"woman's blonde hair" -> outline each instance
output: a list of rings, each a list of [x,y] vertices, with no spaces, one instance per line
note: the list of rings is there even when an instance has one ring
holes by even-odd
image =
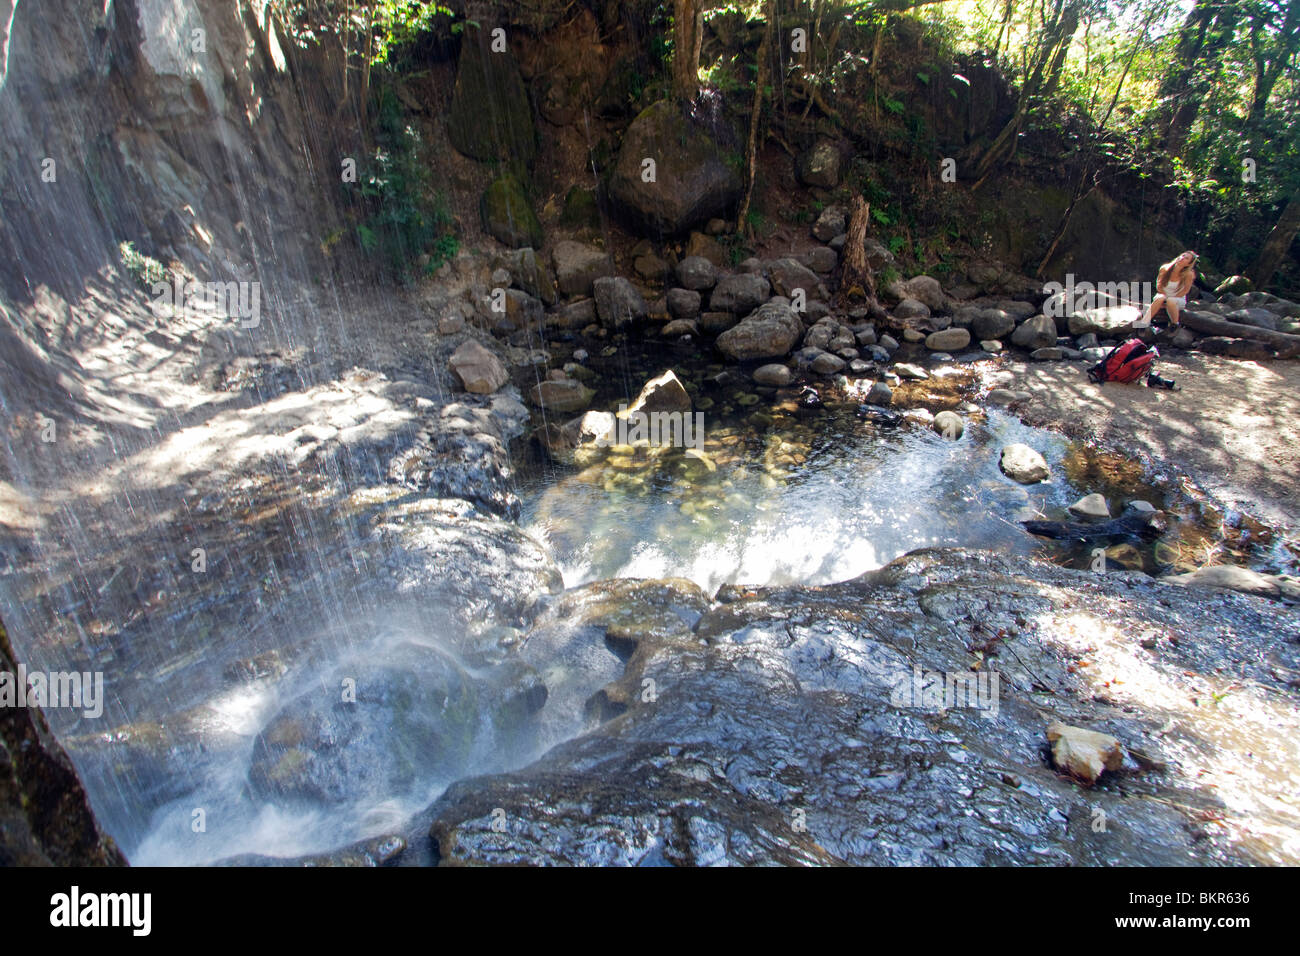
[[[1188,254],[1192,254],[1192,262],[1186,267],[1194,273],[1197,254],[1191,250],[1186,250],[1172,260],[1160,266],[1157,276],[1157,288],[1164,286],[1169,274],[1182,256]]]

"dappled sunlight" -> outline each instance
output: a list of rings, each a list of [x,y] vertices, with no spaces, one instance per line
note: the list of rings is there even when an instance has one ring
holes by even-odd
[[[1079,364],[1035,363],[1002,368],[986,377],[990,384],[1025,389],[1033,397],[1019,409],[1027,421],[1058,428],[1074,437],[1091,439],[1156,463],[1172,480],[1185,478],[1227,503],[1286,525],[1294,521],[1295,502],[1300,498],[1300,476],[1286,464],[1295,445],[1295,430],[1284,423],[1300,421],[1300,370],[1294,362],[1255,363],[1185,352],[1158,362],[1160,374],[1176,379],[1183,391],[1171,393],[1134,384],[1091,385]],[[1230,388],[1234,396],[1249,396],[1249,401],[1224,401],[1220,390]]]
[[[1203,790],[1223,807],[1221,824],[1260,861],[1291,863],[1300,858],[1300,809],[1294,797],[1300,790],[1300,711],[1294,702],[1250,680],[1192,670],[1157,651],[1143,649],[1142,642],[1178,641],[1177,632],[1155,624],[1139,634],[1127,632],[1090,613],[1068,610],[1068,595],[1058,594],[1059,609],[1030,618],[1039,642],[1056,646],[1072,661],[1071,674],[1091,692],[1084,694],[1141,715],[1150,728],[1151,742],[1176,779],[1188,788]],[[1140,751],[1147,741],[1121,740],[1128,747]],[[1150,761],[1156,754],[1140,754]],[[1188,807],[1189,814],[1203,813]]]

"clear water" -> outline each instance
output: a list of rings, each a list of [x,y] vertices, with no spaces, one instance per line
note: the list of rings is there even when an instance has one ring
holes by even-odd
[[[599,467],[536,477],[522,520],[524,527],[551,547],[569,586],[608,577],[686,577],[712,594],[723,584],[775,585],[842,581],[878,567],[912,549],[934,546],[980,547],[1025,554],[1062,553],[1059,546],[1030,537],[1017,522],[1044,512],[1056,515],[1085,492],[1060,478],[1027,488],[1002,475],[997,464],[1002,446],[1021,441],[1041,451],[1057,477],[1070,443],[1057,435],[1023,425],[1015,417],[994,410],[982,424],[971,424],[959,440],[947,440],[919,421],[907,421],[896,429],[877,428],[847,408],[824,412],[809,441],[788,441],[778,433],[754,434],[730,448],[720,441],[734,438],[736,429],[723,423],[710,434],[705,453],[727,459],[713,471],[677,453],[622,474],[644,472],[644,483],[620,482],[616,469]],[[779,457],[782,441],[804,460],[790,468],[768,463]]]

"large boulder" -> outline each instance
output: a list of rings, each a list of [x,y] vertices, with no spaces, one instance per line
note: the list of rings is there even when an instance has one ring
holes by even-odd
[[[1040,314],[1027,319],[1017,327],[1011,337],[1012,344],[1031,351],[1055,346],[1057,338],[1057,330],[1055,320],[1048,315]]]
[[[838,264],[840,258],[835,251],[827,246],[816,246],[806,252],[796,257],[797,261],[819,275],[830,274]]]
[[[710,309],[714,311],[726,311],[742,314],[748,313],[770,298],[771,291],[768,280],[761,275],[749,273],[724,276],[718,281],[711,294],[710,301]]]
[[[770,302],[761,306],[735,326],[720,335],[717,340],[719,350],[732,359],[743,361],[784,356],[793,348],[803,330],[802,323],[796,313],[787,305]]]
[[[393,796],[413,791],[433,766],[454,778],[469,758],[481,723],[480,704],[474,680],[447,654],[435,648],[408,643],[387,649],[383,660],[353,660],[328,682],[286,703],[254,739],[248,780],[255,797],[313,804],[342,804],[355,796],[359,783]],[[335,688],[343,686],[345,678],[353,681],[355,700],[343,702]]]
[[[977,340],[999,340],[1014,331],[1016,327],[1016,318],[1003,309],[990,308],[979,311],[974,317],[970,325],[971,330]]]
[[[517,248],[524,247],[538,248],[542,243],[541,225],[520,181],[512,175],[506,174],[489,185],[482,195],[480,210],[484,228],[490,235],[507,245]]]
[[[613,275],[613,268],[609,257],[603,250],[571,240],[562,240],[556,244],[553,253],[556,283],[561,293],[567,295],[590,295],[595,278]]]
[[[598,278],[593,283],[593,293],[600,324],[609,329],[616,329],[633,322],[645,321],[648,314],[647,306],[642,296],[627,278],[619,276]]]
[[[681,382],[672,370],[667,370],[656,377],[647,381],[631,406],[627,409],[626,414],[643,412],[648,414],[662,412],[690,412],[693,407],[692,399]]]
[[[812,235],[823,242],[828,242],[837,237],[845,234],[847,227],[847,213],[843,206],[837,205],[829,205],[822,210],[812,227]]]
[[[951,328],[931,333],[924,341],[928,350],[942,352],[954,352],[965,348],[970,344],[971,338],[969,330],[961,328]]]
[[[475,341],[469,340],[460,345],[449,359],[449,366],[466,391],[477,394],[492,394],[509,380],[507,371],[499,359],[490,351]]]
[[[1234,275],[1223,280],[1214,290],[1215,295],[1243,294],[1250,291],[1252,286],[1249,278],[1242,275]]]
[[[490,51],[491,38],[486,31],[474,26],[467,26],[463,36],[456,78],[447,124],[448,138],[455,149],[472,158],[483,161],[513,161],[530,165],[536,154],[537,141],[530,101],[516,62],[511,54]]]
[[[1134,326],[1143,313],[1135,306],[1116,305],[1087,309],[1071,313],[1068,318],[1068,330],[1071,335],[1078,336],[1088,333],[1095,333],[1100,338],[1116,338],[1127,335],[1134,331]]]
[[[587,670],[604,667],[580,689],[605,722],[554,748],[529,768],[454,783],[426,814],[437,859],[444,865],[747,865],[774,864],[1084,866],[1295,864],[1291,817],[1278,824],[1279,840],[1257,840],[1258,826],[1275,823],[1266,803],[1289,807],[1289,779],[1264,773],[1250,785],[1268,790],[1243,810],[1222,798],[1223,770],[1260,761],[1250,711],[1276,702],[1275,762],[1289,767],[1296,751],[1288,650],[1300,634],[1293,611],[1240,595],[1164,587],[1137,575],[1094,574],[1015,554],[929,549],[913,552],[857,579],[812,587],[723,586],[716,605],[660,583],[622,579],[570,591],[557,601],[556,619],[533,629],[523,643],[530,664],[580,656]],[[1054,719],[1124,741],[1140,765],[1129,785],[1082,790],[1074,775],[1087,744],[1114,766],[1114,744],[1052,729],[1065,743],[1048,763],[1046,725]],[[1207,677],[1218,666],[1235,681],[1239,704],[1204,719]],[[984,636],[998,635],[997,652],[972,672],[971,621]],[[1204,808],[1228,817],[1205,839]],[[1078,666],[1085,644],[1096,643],[1096,669]],[[1124,671],[1142,673],[1143,683],[1101,680]],[[1149,630],[1163,635],[1154,651],[1140,643]],[[1260,654],[1260,634],[1273,635],[1270,654]],[[547,675],[551,701],[562,698],[559,685]],[[659,595],[651,602],[637,597],[650,584]],[[1156,790],[1160,799],[1134,797],[1145,788]],[[613,647],[637,649],[620,660]],[[1046,709],[1041,686],[1054,689]]]
[[[594,299],[584,298],[567,304],[556,310],[549,318],[549,324],[559,329],[581,329],[597,323],[597,317]]]
[[[518,289],[511,288],[505,290],[504,301],[504,313],[492,312],[493,328],[497,333],[506,334],[528,328],[537,328],[543,322],[545,313],[544,306],[541,300]]]
[[[930,276],[918,275],[908,280],[892,283],[887,291],[896,298],[900,300],[912,299],[921,302],[932,312],[941,312],[946,313],[951,311],[951,300],[943,291],[939,282]]]
[[[706,291],[713,288],[718,278],[718,269],[710,260],[702,256],[686,256],[680,260],[676,268],[677,280],[684,289],[695,291]]]
[[[543,260],[539,258],[532,247],[525,247],[509,254],[504,258],[505,266],[510,273],[514,284],[527,293],[540,299],[548,306],[554,306],[557,300],[557,290],[553,275]]]
[[[677,105],[662,100],[642,111],[627,129],[609,181],[609,195],[617,210],[642,228],[660,234],[680,235],[714,217],[727,215],[739,199],[743,186],[738,169],[729,162],[715,134],[687,117]],[[647,159],[654,162],[653,182],[643,179]]]
[[[1279,327],[1279,319],[1277,315],[1267,309],[1259,308],[1243,308],[1228,313],[1225,317],[1228,321],[1251,326],[1271,331],[1277,331]]]
[[[683,319],[692,319],[698,316],[701,310],[701,296],[699,292],[682,288],[669,289],[666,295],[666,302],[669,312],[674,318]]]
[[[821,139],[797,158],[796,171],[799,178],[805,185],[829,189],[837,188],[842,180],[843,154],[837,143],[826,139]]]
[[[796,289],[803,289],[806,299],[825,298],[826,291],[819,278],[813,271],[793,258],[787,257],[774,260],[767,264],[768,275],[775,294],[792,298]]]
[[[595,393],[593,389],[588,388],[578,381],[570,379],[559,380],[547,379],[534,386],[529,393],[529,398],[532,404],[549,412],[568,412],[584,410],[590,405]]]

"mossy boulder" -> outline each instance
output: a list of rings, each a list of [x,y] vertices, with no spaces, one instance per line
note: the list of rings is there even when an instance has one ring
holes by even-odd
[[[1225,279],[1215,287],[1214,291],[1216,295],[1242,294],[1250,291],[1252,287],[1250,279],[1242,275],[1234,275]]]
[[[535,249],[542,245],[542,228],[522,184],[514,175],[506,174],[489,185],[482,196],[480,208],[484,229],[491,235],[507,245],[516,248],[531,247]]]
[[[609,180],[609,195],[619,213],[638,227],[655,234],[681,235],[715,217],[725,217],[734,210],[743,189],[739,148],[728,152],[728,145],[737,140],[733,131],[725,127],[713,129],[685,115],[680,107],[662,100],[643,110],[627,129]],[[653,160],[654,181],[647,181],[648,160]]]
[[[590,229],[597,229],[601,226],[600,214],[595,193],[593,190],[579,186],[572,186],[566,194],[561,219],[561,224],[571,228]]]
[[[447,126],[449,139],[456,149],[469,157],[483,161],[499,160],[530,164],[536,155],[537,141],[531,104],[517,64],[509,50],[492,52],[490,33],[467,25],[464,35]]]

